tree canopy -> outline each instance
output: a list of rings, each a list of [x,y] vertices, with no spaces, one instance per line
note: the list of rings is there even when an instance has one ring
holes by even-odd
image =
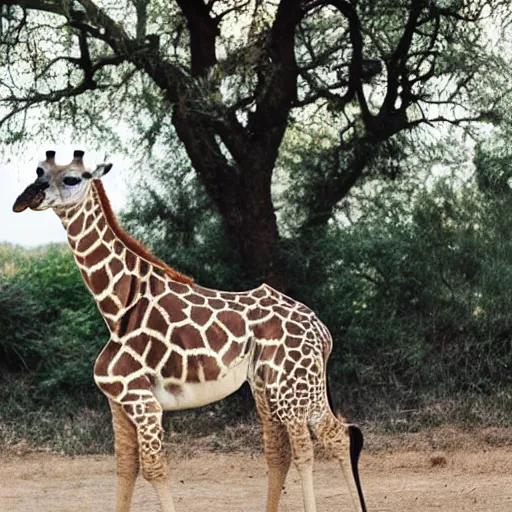
[[[157,147],[164,152],[176,135],[224,224],[224,229],[248,276],[287,288],[272,188],[277,166],[303,142],[315,156],[296,182],[290,174],[287,188],[289,205],[299,210],[297,231],[306,235],[325,227],[353,186],[369,175],[396,179],[404,153],[413,158],[420,147],[438,142],[440,132],[452,127],[476,137],[481,124],[505,125],[510,122],[509,108],[511,73],[510,41],[506,39],[512,15],[507,0],[177,0],[173,2],[137,0],[100,1],[84,0],[3,0],[1,8],[0,59],[0,124],[5,145],[48,130],[49,126],[90,133],[91,140],[126,145],[120,126],[126,127],[137,150]],[[173,156],[169,149],[168,159],[171,171]]]

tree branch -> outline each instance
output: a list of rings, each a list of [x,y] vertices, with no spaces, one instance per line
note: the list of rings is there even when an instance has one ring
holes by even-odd
[[[395,50],[389,59],[385,60],[387,71],[387,91],[379,113],[382,116],[394,111],[398,93],[399,84],[407,73],[406,65],[408,54],[412,41],[419,17],[424,6],[423,0],[418,0],[411,3],[408,19],[402,36]]]
[[[12,110],[0,120],[0,127],[8,120],[18,113],[25,111],[37,104],[42,103],[56,103],[65,98],[69,98],[78,96],[89,90],[98,89],[105,89],[108,87],[102,86],[97,86],[95,83],[92,85],[84,79],[81,83],[74,87],[68,87],[46,94],[37,93],[27,98],[11,96],[0,99],[0,102],[11,102],[20,104],[22,106],[16,107]]]
[[[191,71],[193,76],[206,76],[208,72],[217,62],[216,52],[215,48],[218,31],[217,23],[214,19],[210,17],[209,10],[202,0],[176,0],[187,20],[190,34],[191,62]]]
[[[299,0],[282,0],[279,4],[275,18],[270,31],[270,37],[266,53],[273,66],[260,65],[257,89],[256,106],[255,112],[249,116],[248,129],[253,142],[264,142],[268,156],[274,160],[285,129],[290,110],[296,98],[298,69],[295,57],[295,30],[303,15]]]

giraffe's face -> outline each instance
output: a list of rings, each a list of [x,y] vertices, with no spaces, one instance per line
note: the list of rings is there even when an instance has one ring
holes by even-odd
[[[82,160],[83,152],[75,151],[73,161],[66,165],[57,165],[54,160],[55,152],[48,151],[46,159],[38,164],[36,169],[37,177],[35,181],[27,187],[23,193],[18,197],[13,207],[14,212],[21,212],[28,208],[35,210],[44,210],[50,208],[61,208],[78,204],[86,197],[93,178],[100,178],[110,170],[112,164],[101,164],[93,171],[85,168]]]

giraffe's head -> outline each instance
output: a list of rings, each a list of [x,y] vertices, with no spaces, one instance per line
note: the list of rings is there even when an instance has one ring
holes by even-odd
[[[45,160],[39,163],[36,170],[37,178],[33,183],[29,185],[17,199],[13,207],[14,212],[21,212],[28,208],[35,210],[43,210],[49,208],[59,208],[79,204],[87,195],[92,179],[99,179],[111,169],[112,164],[100,164],[94,170],[86,169],[83,163],[84,151],[75,151],[71,162],[66,165],[56,165],[55,160],[55,151],[47,151]]]

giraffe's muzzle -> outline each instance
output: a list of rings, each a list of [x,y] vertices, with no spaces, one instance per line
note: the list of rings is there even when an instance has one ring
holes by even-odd
[[[45,197],[44,190],[46,187],[41,183],[34,182],[26,188],[24,192],[17,198],[13,206],[13,211],[17,213],[21,212],[29,208],[34,209],[38,207],[43,201]]]

